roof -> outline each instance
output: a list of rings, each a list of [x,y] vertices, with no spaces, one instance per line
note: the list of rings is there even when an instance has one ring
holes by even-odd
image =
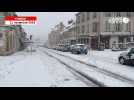
[[[61,35],[64,31],[65,32],[74,27],[75,27],[75,23],[73,23],[71,24],[66,27],[65,27],[63,31],[61,31]]]

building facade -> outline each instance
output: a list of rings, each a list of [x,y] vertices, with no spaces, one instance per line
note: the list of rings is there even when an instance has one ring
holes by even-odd
[[[132,12],[80,12],[76,14],[76,33],[77,43],[83,43],[88,45],[93,49],[97,49],[99,44],[99,43],[103,43],[106,49],[112,48],[114,42],[115,43],[119,43],[134,42],[134,13]],[[109,18],[111,18],[112,17],[126,17],[130,19],[129,23],[117,23],[113,24],[108,22]]]
[[[23,46],[24,48],[24,40],[26,37],[26,33],[22,30],[25,30],[19,25],[14,26],[16,25],[5,25],[4,18],[6,16],[17,16],[15,12],[0,12],[0,55],[8,55],[13,53],[17,51],[22,49]]]
[[[63,23],[61,22],[55,26],[51,31],[48,36],[49,46],[50,48],[54,48],[60,41],[61,39],[61,33],[64,29],[65,27]]]
[[[72,45],[76,43],[76,26],[75,28],[76,24],[77,23],[73,22],[71,23],[67,26],[65,28],[61,33],[61,34],[60,44],[68,45]]]

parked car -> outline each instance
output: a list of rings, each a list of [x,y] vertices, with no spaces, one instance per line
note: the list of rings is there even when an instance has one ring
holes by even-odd
[[[66,52],[68,51],[67,45],[61,45],[61,51]]]
[[[64,52],[68,52],[69,50],[69,45],[59,44],[61,45],[57,45],[55,49],[56,50],[63,51]]]
[[[56,46],[56,50],[61,51],[62,50],[62,46],[61,45],[57,45],[59,46]]]
[[[74,45],[70,45],[69,48],[69,50],[71,53]]]
[[[87,45],[83,44],[76,44],[71,47],[71,52],[77,54],[87,54],[88,53],[88,49]]]
[[[132,48],[130,49],[126,52],[121,53],[118,59],[120,64],[130,64],[134,65],[134,48]]]

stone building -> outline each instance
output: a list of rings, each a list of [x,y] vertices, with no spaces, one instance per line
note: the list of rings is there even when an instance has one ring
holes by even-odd
[[[132,12],[80,12],[76,14],[76,33],[77,43],[83,43],[88,45],[92,47],[90,48],[97,49],[99,44],[99,43],[103,43],[106,49],[112,48],[113,43],[119,43],[134,42],[134,13]],[[108,22],[110,17],[126,17],[130,19],[129,23],[119,23],[113,24]]]
[[[17,25],[16,26],[14,25],[5,25],[4,18],[4,16],[17,16],[15,12],[0,12],[0,55],[8,55],[13,53],[17,51],[22,49],[24,40],[25,37],[26,39],[26,34],[23,30],[22,32],[23,28],[21,26]]]
[[[48,38],[49,44],[49,45],[52,49],[53,48],[60,42],[61,37],[61,33],[64,29],[65,27],[63,23],[61,22],[55,26],[50,33],[48,37],[49,39]]]
[[[72,23],[65,27],[65,29],[61,32],[61,36],[60,43],[63,44],[67,44],[71,45],[76,43],[76,33],[75,28],[76,30],[75,24],[77,23],[73,22]]]

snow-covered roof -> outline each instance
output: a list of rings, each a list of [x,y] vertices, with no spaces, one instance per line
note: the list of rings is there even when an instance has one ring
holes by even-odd
[[[75,23],[72,23],[70,24],[64,28],[64,30],[59,33],[63,34],[61,33],[68,31],[70,29],[75,27]]]

